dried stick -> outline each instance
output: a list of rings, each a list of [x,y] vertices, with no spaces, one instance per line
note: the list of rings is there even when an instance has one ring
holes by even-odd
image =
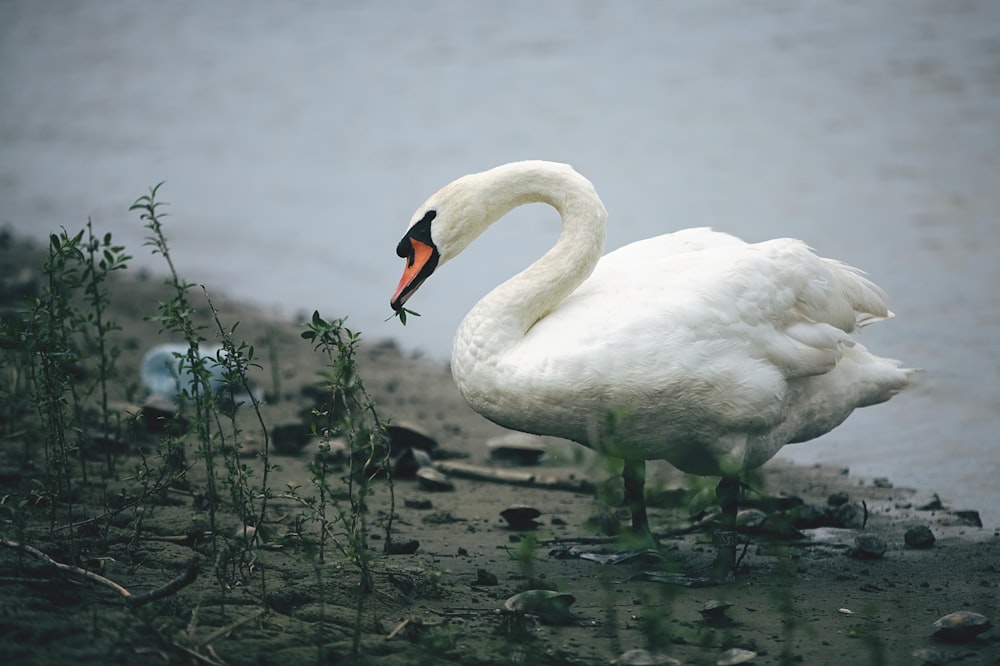
[[[132,595],[129,591],[117,583],[90,571],[74,566],[58,562],[39,550],[31,546],[8,540],[1,540],[0,545],[27,553],[43,561],[50,566],[58,570],[82,577],[115,590],[119,594],[127,600]]]
[[[123,597],[127,606],[131,608],[136,608],[152,601],[171,595],[192,582],[197,578],[198,568],[197,559],[192,559],[185,572],[162,587],[140,595],[132,595],[126,588],[107,578],[82,568],[58,562],[43,552],[29,545],[7,540],[0,540],[0,545],[26,553],[41,560],[55,569],[84,578],[113,590]]]
[[[184,572],[179,575],[161,587],[151,591],[138,595],[126,597],[126,604],[131,608],[137,608],[146,604],[172,595],[196,580],[199,572],[199,567],[198,558],[192,558],[189,562]]]
[[[594,484],[590,480],[561,478],[554,475],[544,475],[536,473],[479,466],[457,461],[439,461],[434,463],[434,467],[444,473],[460,477],[520,486],[533,487],[583,493],[589,493],[595,490]]]

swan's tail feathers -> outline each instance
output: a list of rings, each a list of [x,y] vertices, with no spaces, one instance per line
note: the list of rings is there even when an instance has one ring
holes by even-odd
[[[897,360],[871,355],[861,345],[857,345],[851,353],[860,353],[858,359],[868,356],[867,361],[861,363],[859,367],[862,371],[858,378],[858,385],[862,390],[863,399],[858,403],[859,407],[877,404],[887,401],[897,394],[913,385],[917,376],[923,370],[918,368],[903,368],[901,362]]]
[[[856,326],[859,328],[865,327],[871,324],[876,323],[894,318],[895,314],[891,311],[887,311],[886,316],[878,316],[867,313],[858,313],[856,317]]]
[[[837,260],[823,258],[822,260],[829,270],[832,278],[832,294],[833,300],[830,304],[831,323],[849,332],[856,327],[891,318],[892,314],[888,307],[888,297],[885,291],[869,279],[863,271]]]

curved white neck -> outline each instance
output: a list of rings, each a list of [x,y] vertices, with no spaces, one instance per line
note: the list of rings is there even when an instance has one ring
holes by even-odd
[[[606,211],[591,183],[568,166],[544,162],[518,162],[478,174],[483,180],[478,185],[476,195],[485,209],[484,226],[476,235],[515,207],[530,203],[547,203],[558,211],[562,219],[562,230],[556,244],[528,268],[497,287],[477,303],[462,322],[455,336],[452,362],[461,364],[495,360],[519,343],[530,328],[553,309],[589,276],[603,252],[606,232]]]

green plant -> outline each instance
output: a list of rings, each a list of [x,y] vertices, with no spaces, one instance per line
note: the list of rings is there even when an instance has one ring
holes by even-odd
[[[248,375],[249,368],[256,365],[254,347],[245,342],[237,340],[235,336],[238,322],[228,329],[223,325],[217,310],[203,287],[204,292],[218,330],[221,347],[216,357],[216,362],[222,369],[222,380],[228,394],[227,399],[220,402],[229,419],[232,436],[231,445],[223,447],[224,458],[229,473],[226,482],[230,489],[234,511],[240,516],[244,526],[255,530],[255,538],[240,540],[242,547],[240,560],[245,560],[251,547],[261,536],[268,503],[272,493],[268,485],[269,474],[274,468],[270,460],[270,438],[261,410],[261,404],[250,382]],[[256,489],[249,483],[255,471],[240,460],[240,427],[236,416],[239,409],[246,401],[250,404],[262,436],[263,445],[258,456],[262,466],[261,484]],[[265,578],[261,569],[261,599],[266,596]]]
[[[125,254],[123,246],[114,245],[110,232],[99,238],[94,235],[92,221],[88,218],[85,263],[82,278],[84,292],[91,308],[86,315],[85,340],[88,346],[96,352],[97,362],[96,382],[100,399],[100,420],[108,475],[114,475],[114,458],[109,443],[111,439],[111,424],[108,383],[117,377],[116,361],[121,353],[117,347],[109,346],[108,334],[121,329],[117,323],[108,319],[106,314],[110,301],[106,283],[112,273],[125,269],[131,257]]]
[[[72,237],[64,229],[61,234],[50,234],[48,259],[42,268],[46,281],[41,297],[35,299],[22,343],[26,352],[33,360],[32,377],[34,403],[43,435],[45,466],[44,492],[50,497],[51,523],[55,527],[56,511],[60,501],[65,501],[71,521],[73,516],[71,458],[80,454],[80,439],[83,429],[80,419],[79,395],[72,379],[80,363],[81,356],[75,336],[80,317],[73,304],[73,298],[82,281],[79,267],[84,258],[81,247],[83,231]],[[81,458],[81,473],[86,480],[86,467]]]
[[[136,199],[129,210],[140,212],[140,217],[149,232],[144,245],[151,247],[154,254],[160,254],[166,262],[169,272],[166,282],[174,291],[170,300],[158,304],[159,315],[151,318],[162,326],[161,332],[168,331],[181,335],[188,346],[186,353],[178,355],[178,370],[181,376],[189,376],[191,380],[182,384],[179,397],[182,403],[193,407],[192,429],[197,438],[203,463],[206,482],[204,503],[208,510],[213,554],[216,555],[217,539],[216,514],[220,499],[215,470],[215,444],[211,426],[214,408],[210,372],[207,360],[201,352],[201,345],[206,341],[201,333],[202,327],[195,322],[196,312],[187,294],[194,285],[180,278],[172,259],[162,224],[166,215],[161,209],[166,204],[156,199],[162,182],[151,188],[149,193]]]
[[[322,375],[329,400],[323,414],[326,418],[323,435],[327,440],[335,434],[343,435],[349,443],[347,470],[344,480],[347,490],[347,507],[337,504],[333,522],[340,526],[344,539],[334,541],[343,553],[359,570],[361,592],[358,596],[357,610],[359,621],[363,613],[365,594],[375,589],[371,554],[367,546],[366,498],[372,493],[375,476],[384,475],[388,480],[390,505],[385,522],[384,548],[389,552],[392,546],[392,522],[395,509],[394,493],[389,468],[389,449],[385,425],[379,418],[372,398],[365,388],[357,368],[356,357],[360,335],[344,326],[344,319],[325,320],[315,311],[302,336],[326,356],[328,364]],[[330,496],[325,455],[321,457],[321,462],[314,468],[313,481],[319,489],[321,501]],[[327,527],[325,514],[321,505],[321,543],[325,538]],[[354,651],[357,656],[361,635],[358,621],[354,639]]]

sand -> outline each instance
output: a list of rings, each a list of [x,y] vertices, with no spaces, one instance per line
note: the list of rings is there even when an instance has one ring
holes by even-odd
[[[392,342],[363,340],[357,351],[361,376],[381,419],[416,425],[437,442],[431,456],[448,474],[453,489],[434,491],[412,478],[378,479],[365,501],[372,589],[361,590],[359,570],[339,548],[347,544],[339,527],[333,530],[321,563],[315,543],[318,532],[303,504],[286,496],[289,485],[308,497],[316,437],[299,452],[280,435],[309,421],[324,358],[300,337],[303,327],[225,298],[223,287],[210,295],[227,327],[239,321],[238,336],[254,346],[261,367],[251,375],[267,399],[261,409],[272,450],[271,497],[259,541],[246,548],[235,534],[243,522],[223,504],[216,516],[216,539],[211,539],[203,494],[204,471],[194,450],[188,450],[189,483],[115,512],[114,494],[134,492],[140,451],[153,461],[160,436],[140,429],[118,440],[116,472],[108,475],[100,450],[89,461],[86,483],[73,465],[73,507],[39,493],[45,454],[37,417],[4,424],[0,466],[0,651],[6,663],[248,664],[351,663],[356,639],[363,664],[607,664],[629,650],[648,649],[687,664],[715,664],[732,648],[755,652],[754,664],[1000,664],[1000,632],[995,627],[964,643],[933,639],[935,619],[963,608],[1000,621],[1000,537],[995,526],[979,527],[973,514],[955,512],[935,501],[934,488],[895,488],[890,479],[858,479],[845,469],[770,463],[745,481],[773,502],[761,504],[770,521],[741,536],[746,546],[736,582],[719,587],[687,588],[651,581],[652,564],[601,564],[598,556],[619,550],[606,533],[623,520],[613,466],[574,444],[547,438],[538,464],[518,465],[492,457],[486,442],[508,433],[473,412],[458,395],[446,365],[401,353]],[[692,568],[711,556],[711,480],[686,479],[661,462],[650,464],[651,520],[673,565]],[[113,283],[111,316],[122,328],[109,339],[122,351],[112,404],[120,414],[136,413],[146,398],[137,378],[141,355],[157,343],[174,341],[147,318],[169,294],[158,279],[126,272]],[[39,284],[40,251],[7,238],[0,253],[4,313],[9,318],[18,298]],[[160,588],[198,562],[195,582],[133,609],[116,589],[76,571],[61,571],[13,544],[29,545],[57,562],[97,574],[138,596]],[[506,599],[527,589],[554,589],[575,599],[565,615],[553,619],[503,610]],[[248,409],[240,411],[242,462],[260,478],[263,432]],[[513,529],[499,514],[513,505],[531,506],[541,513],[529,529]],[[384,527],[391,500],[395,507],[392,542],[416,549],[410,554],[384,555]],[[880,537],[887,550],[875,560],[852,556],[858,537]],[[928,548],[906,545],[905,533],[921,525],[936,538]],[[789,516],[810,513],[822,527],[788,527]],[[730,604],[721,617],[704,616],[700,610],[712,599]],[[203,318],[208,310],[198,287],[190,292]],[[330,485],[342,489],[341,472],[333,473]],[[3,368],[8,388],[13,380],[10,362]]]

